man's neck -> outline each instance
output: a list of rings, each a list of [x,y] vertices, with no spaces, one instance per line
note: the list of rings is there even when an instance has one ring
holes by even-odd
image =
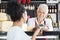
[[[17,26],[21,28],[22,28],[22,21],[15,21],[17,22],[13,22],[13,26]]]

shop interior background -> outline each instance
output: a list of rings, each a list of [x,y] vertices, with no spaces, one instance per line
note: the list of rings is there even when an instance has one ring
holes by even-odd
[[[27,4],[27,3],[26,4],[23,4],[24,7],[25,7],[26,10],[27,10],[28,16],[29,18],[36,17],[36,10],[39,5],[40,4],[44,3],[48,5],[49,10],[48,10],[49,11],[48,13],[50,14],[48,14],[48,18],[50,18],[53,22],[52,22],[53,28],[54,28],[54,31],[60,31],[60,0],[31,0],[31,2]],[[0,0],[0,32],[3,32],[4,33],[4,32],[7,32],[10,26],[12,25],[12,22],[10,18],[9,15],[6,14],[7,12],[6,10],[7,9],[7,3],[8,3],[8,0]],[[2,13],[3,13],[3,14]],[[9,25],[10,24],[10,25]],[[9,27],[8,27],[9,26]]]

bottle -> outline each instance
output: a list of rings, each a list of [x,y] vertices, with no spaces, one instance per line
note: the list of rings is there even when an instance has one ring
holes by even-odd
[[[57,9],[55,9],[55,13],[57,13]]]

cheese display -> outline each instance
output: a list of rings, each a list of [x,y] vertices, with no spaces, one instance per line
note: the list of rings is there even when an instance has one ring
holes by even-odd
[[[0,21],[4,21],[9,19],[8,18],[6,14],[7,13],[0,13]]]
[[[1,21],[0,23],[0,27],[2,31],[3,32],[7,32],[9,28],[13,25],[13,22],[11,21]]]

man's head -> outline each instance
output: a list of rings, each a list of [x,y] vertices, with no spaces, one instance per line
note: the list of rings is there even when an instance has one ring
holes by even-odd
[[[20,21],[22,18],[24,23],[26,21],[25,18],[26,20],[26,15],[27,15],[24,8],[21,4],[19,5],[17,4],[19,3],[17,3],[13,1],[13,2],[8,3],[7,7],[8,5],[7,10],[7,14],[9,14],[13,22],[18,21]]]
[[[37,19],[38,17],[41,21],[42,18],[42,20],[47,17],[48,11],[48,6],[45,4],[41,4],[38,6],[37,13]]]

